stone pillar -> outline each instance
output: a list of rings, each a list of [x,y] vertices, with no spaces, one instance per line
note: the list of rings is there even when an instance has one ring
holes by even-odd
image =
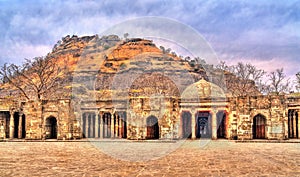
[[[217,139],[217,120],[216,111],[212,111],[211,113],[212,115],[211,119],[212,117],[211,121],[212,119],[212,128],[211,126],[212,130],[212,139],[215,140]]]
[[[122,119],[123,120],[121,116],[119,116],[119,138],[122,138],[122,133],[123,123]]]
[[[10,128],[9,135],[10,139],[13,139],[14,137],[14,112],[10,112]]]
[[[178,138],[183,138],[183,132],[182,125],[183,127],[183,122],[182,111],[180,114],[179,121],[178,134]]]
[[[114,125],[115,129],[115,137],[118,137],[119,133],[119,115],[118,114],[114,114],[115,120],[115,127]]]
[[[19,120],[18,133],[18,138],[21,139],[22,137],[22,114],[19,113]]]
[[[84,134],[83,129],[83,114],[80,113],[80,131],[81,133],[80,138],[84,137],[83,136],[83,132]]]
[[[298,122],[297,129],[298,127],[298,136],[296,137],[300,138],[300,124],[299,115],[300,111],[298,110],[297,109],[297,114],[296,114]]]
[[[297,123],[296,120],[297,119],[296,114],[297,111],[295,110],[293,114],[293,118],[294,116],[293,121],[293,137],[296,138],[297,136],[297,126],[299,126],[295,123]]]
[[[94,134],[94,115],[92,114],[90,114],[89,118],[90,116],[90,127],[89,125],[90,129],[90,137],[95,137],[93,136]]]
[[[86,112],[85,117],[85,132],[84,133],[86,138],[88,138],[88,135],[89,131],[88,133],[89,123],[88,115]]]
[[[192,128],[191,126],[192,133],[192,137],[190,138],[195,139],[196,139],[196,133],[195,135],[196,131],[196,124],[195,120],[196,122],[195,118],[196,120],[194,112],[192,110],[192,115],[191,119],[193,120],[191,120],[192,124],[191,122],[192,126],[191,124]]]
[[[103,138],[103,129],[104,131],[103,122],[103,113],[100,113],[99,117],[100,121],[100,138]]]
[[[114,116],[115,118],[114,114],[111,114],[111,138],[114,138],[115,137],[114,132]]]
[[[287,109],[285,113],[284,111],[283,118],[283,139],[289,138],[288,137],[288,128],[289,114]]]
[[[0,133],[3,133],[3,138],[6,139],[6,126],[7,128],[6,124],[6,120],[7,118],[4,114],[3,117],[3,126],[0,126]]]
[[[293,125],[292,127],[293,120],[293,113],[291,112],[289,113],[288,124],[288,138],[292,137],[292,136],[293,131],[292,133]]]
[[[95,112],[95,138],[99,138],[99,121],[98,123],[99,119],[99,116],[97,112]]]
[[[104,125],[104,133],[103,137],[107,137],[108,135],[108,121],[107,114],[104,114],[104,118],[103,116],[104,122],[103,121]]]

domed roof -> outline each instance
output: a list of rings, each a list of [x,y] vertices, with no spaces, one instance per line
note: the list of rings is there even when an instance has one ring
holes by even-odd
[[[225,98],[225,94],[223,90],[218,86],[217,85],[207,81],[203,79],[199,80],[199,81],[192,84],[185,89],[181,96],[181,97],[183,100],[188,99],[197,99],[214,98]]]

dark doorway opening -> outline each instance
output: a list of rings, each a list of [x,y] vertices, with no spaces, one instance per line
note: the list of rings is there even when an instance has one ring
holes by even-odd
[[[181,118],[182,124],[182,137],[185,138],[191,138],[192,131],[191,124],[191,113],[189,112],[183,112],[182,115],[182,120]]]
[[[197,114],[196,123],[196,138],[211,138],[212,134],[211,127],[211,123],[209,117],[211,117],[209,112],[200,112]]]
[[[106,138],[110,138],[111,136],[111,114],[109,113],[104,113],[103,118],[103,137]]]
[[[46,133],[46,138],[49,139],[57,139],[57,119],[54,117],[50,117],[46,119],[46,125],[45,123]]]
[[[14,114],[14,138],[18,138],[19,126],[19,114],[20,113],[16,112]]]
[[[253,139],[265,139],[265,133],[266,119],[263,115],[259,114],[255,116],[253,120],[253,125],[252,129],[253,135]]]
[[[145,138],[150,139],[159,139],[159,130],[158,119],[156,117],[152,116],[148,117],[146,121],[147,121],[147,137]]]
[[[217,113],[217,138],[226,138],[227,124],[227,118],[226,113],[225,111],[221,111]]]
[[[295,110],[289,110],[288,113],[288,137],[291,138],[299,138],[299,132],[298,125],[299,121],[298,114]]]

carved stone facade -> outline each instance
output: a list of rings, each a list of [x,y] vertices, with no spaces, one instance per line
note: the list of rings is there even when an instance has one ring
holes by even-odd
[[[92,138],[100,139],[105,138],[121,138],[134,140],[153,139],[174,139],[189,138],[193,139],[204,138],[218,139],[222,138],[227,139],[238,139],[242,140],[251,139],[274,139],[278,140],[296,138],[300,138],[300,124],[299,120],[300,106],[300,96],[284,95],[279,95],[244,97],[225,97],[222,89],[215,85],[202,79],[186,88],[180,96],[176,94],[166,95],[153,94],[133,95],[128,96],[125,100],[109,100],[83,101],[74,103],[71,99],[50,100],[39,102],[30,101],[28,102],[19,102],[15,100],[5,99],[0,99],[0,139],[11,139],[15,138],[24,139],[69,139]]]

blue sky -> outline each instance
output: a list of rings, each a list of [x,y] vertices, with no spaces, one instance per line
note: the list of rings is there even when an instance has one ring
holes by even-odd
[[[31,58],[37,56],[45,55],[51,51],[53,45],[62,37],[66,35],[89,35],[98,34],[115,25],[126,20],[134,19],[138,17],[151,16],[165,17],[176,20],[193,28],[200,33],[215,51],[219,59],[225,61],[231,65],[239,61],[250,62],[260,68],[270,71],[283,67],[288,76],[293,76],[300,68],[300,1],[234,1],[227,0],[227,1],[218,0],[204,1],[190,0],[182,1],[159,1],[151,0],[135,1],[131,0],[125,1],[116,1],[112,0],[94,1],[90,0],[82,1],[62,1],[50,0],[46,1],[30,0],[23,1],[5,0],[0,0],[0,63],[10,62],[21,63],[24,58]]]

